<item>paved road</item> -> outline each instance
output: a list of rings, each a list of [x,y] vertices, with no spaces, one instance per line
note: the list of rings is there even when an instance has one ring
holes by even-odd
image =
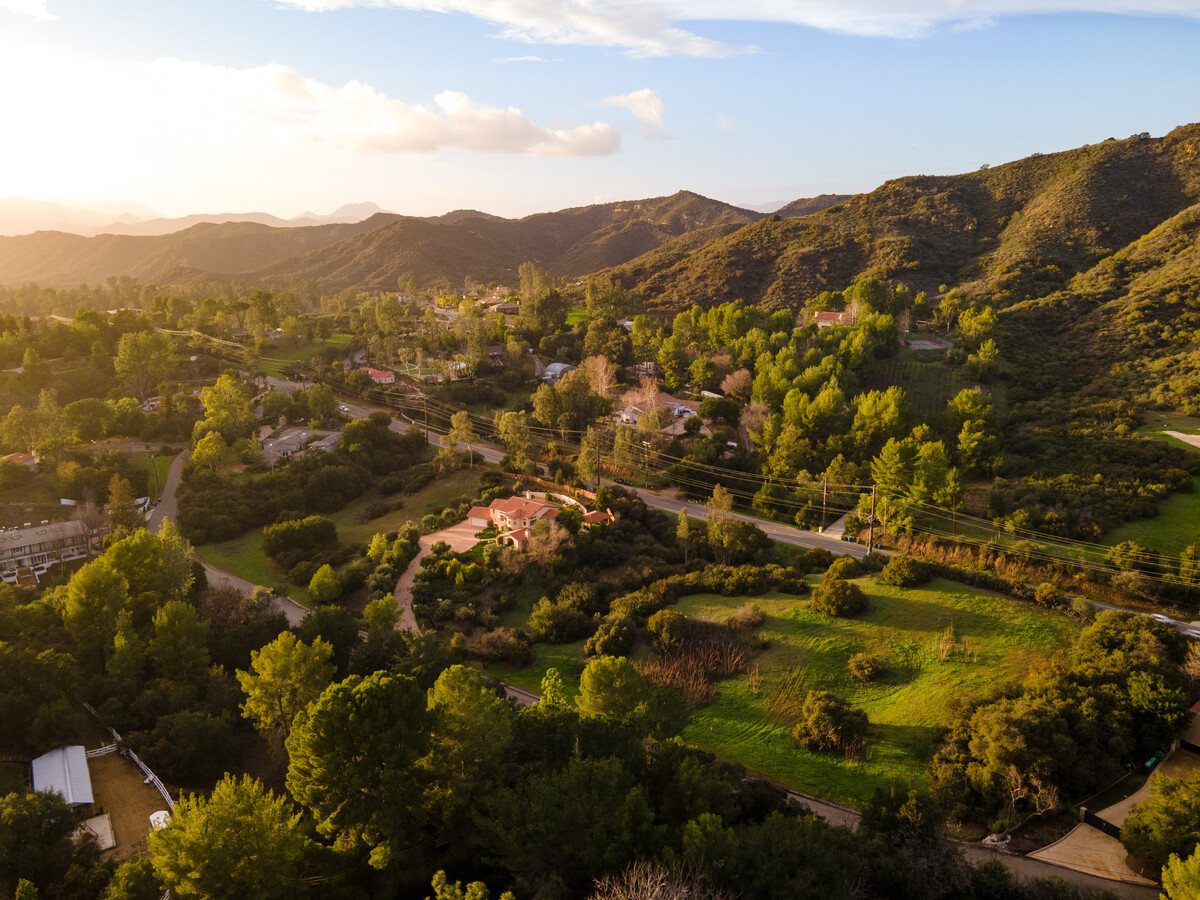
[[[158,505],[153,509],[147,520],[147,529],[152,533],[159,533],[164,520],[175,521],[177,512],[176,493],[180,482],[182,469],[186,458],[186,452],[180,452],[172,462]],[[201,559],[210,587],[230,587],[249,594],[258,586],[216,567]],[[309,614],[310,610],[288,597],[273,592],[272,604],[286,615],[289,626],[296,626]]]
[[[158,504],[152,509],[147,519],[147,529],[152,533],[158,533],[164,520],[177,521],[177,511],[176,492],[180,483],[182,470],[187,456],[186,451],[180,451],[173,460],[164,483]]]

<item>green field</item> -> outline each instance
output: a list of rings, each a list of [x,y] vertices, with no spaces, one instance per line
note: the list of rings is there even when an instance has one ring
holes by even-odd
[[[197,554],[208,563],[254,584],[270,587],[304,605],[308,605],[308,595],[307,586],[297,586],[272,572],[261,549],[263,536],[262,528],[256,528],[234,539],[220,543],[203,545],[195,548]]]
[[[940,362],[920,362],[911,351],[902,350],[891,357],[879,362],[870,385],[872,389],[883,390],[891,386],[900,386],[904,391],[909,401],[923,418],[942,412],[952,398],[964,388],[971,387],[974,383],[963,377],[958,369],[950,368]]]
[[[315,354],[328,347],[345,347],[353,337],[348,333],[333,333],[327,341],[315,341],[296,349],[283,351],[276,347],[266,347],[270,352],[264,353],[259,362],[259,370],[271,376],[283,379],[287,377],[287,372],[294,367],[296,363],[305,362]]]
[[[1178,556],[1200,538],[1200,477],[1193,478],[1193,492],[1189,494],[1173,494],[1158,506],[1158,513],[1154,518],[1136,520],[1120,526],[1104,536],[1103,542],[1110,546],[1131,540],[1142,546],[1173,557],[1178,563]]]
[[[979,694],[996,685],[1023,678],[1030,669],[1069,645],[1079,628],[1061,616],[946,581],[936,581],[922,589],[900,589],[866,578],[858,582],[872,598],[872,610],[858,620],[831,619],[809,611],[806,599],[774,594],[754,599],[769,616],[761,630],[769,646],[755,658],[762,681],[756,694],[745,674],[720,683],[715,703],[694,711],[685,738],[770,778],[833,800],[861,804],[892,777],[923,784],[925,767],[955,699]],[[867,712],[873,727],[866,757],[855,760],[810,752],[792,744],[790,733],[799,705],[809,690],[831,689]],[[683,599],[673,608],[690,617],[722,621],[748,599],[698,595]],[[863,651],[885,655],[890,673],[877,685],[860,686],[845,672],[848,657]],[[937,650],[939,637],[952,624],[957,638],[969,641],[973,652],[958,652],[941,662]]]
[[[402,501],[402,508],[364,523],[358,521],[359,512],[372,503],[379,502],[380,498],[372,491],[328,517],[336,524],[342,543],[368,542],[376,533],[396,531],[407,521],[419,522],[427,514],[439,514],[449,505],[456,504],[464,497],[475,497],[479,491],[481,474],[476,471],[462,468],[434,481],[413,495],[399,495],[387,499],[393,502]]]
[[[568,325],[575,325],[588,320],[588,313],[586,307],[576,307],[569,311],[566,320]]]

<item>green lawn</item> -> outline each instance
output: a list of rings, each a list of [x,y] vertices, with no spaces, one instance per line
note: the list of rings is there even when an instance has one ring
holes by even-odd
[[[564,687],[571,696],[578,696],[580,676],[586,663],[582,651],[584,640],[569,644],[557,645],[535,644],[535,662],[530,668],[515,670],[503,665],[491,664],[484,666],[485,672],[503,681],[532,692],[539,693],[542,680],[548,668],[557,668],[564,682]]]
[[[588,320],[588,315],[586,307],[577,307],[569,311],[566,320],[568,325],[575,325]]]
[[[254,584],[270,587],[304,605],[308,605],[308,587],[294,585],[285,578],[277,577],[270,569],[262,550],[263,533],[261,528],[256,528],[234,539],[220,543],[203,545],[195,548],[198,555],[208,563]]]
[[[890,358],[880,361],[870,385],[872,389],[882,390],[892,386],[901,386],[911,404],[925,417],[943,412],[951,399],[964,388],[973,386],[974,382],[963,377],[958,369],[948,367],[943,362],[923,362],[911,351],[902,349]]]
[[[1152,518],[1135,520],[1122,525],[1105,535],[1103,542],[1109,546],[1131,540],[1142,546],[1177,558],[1184,550],[1200,539],[1200,477],[1193,478],[1193,492],[1189,494],[1173,494],[1158,506],[1158,514]]]
[[[305,362],[318,352],[327,347],[344,347],[351,341],[352,335],[348,333],[335,333],[325,342],[315,341],[295,349],[284,350],[268,345],[264,348],[268,351],[260,358],[259,369],[265,373],[277,378],[286,378],[288,370],[292,369],[296,363]]]
[[[456,504],[464,497],[475,497],[479,491],[481,474],[477,471],[462,468],[434,481],[417,493],[410,495],[396,495],[385,500],[391,502],[402,501],[402,508],[362,524],[357,519],[359,512],[367,506],[381,500],[373,491],[328,517],[336,523],[342,543],[367,542],[377,533],[396,531],[407,521],[419,522],[426,514],[440,514],[448,505]]]
[[[1027,605],[989,595],[952,582],[936,581],[921,589],[899,589],[868,578],[858,581],[872,598],[872,610],[859,620],[831,619],[809,611],[807,600],[773,593],[755,600],[769,616],[761,630],[770,643],[756,659],[762,681],[756,694],[745,674],[720,683],[715,703],[694,711],[685,738],[766,776],[829,799],[861,804],[892,777],[923,784],[925,768],[955,698],[979,694],[998,684],[1024,677],[1029,668],[1068,646],[1079,628],[1066,619]],[[803,696],[815,689],[831,689],[869,713],[873,733],[865,758],[856,760],[805,751],[791,743],[790,731]],[[673,608],[690,617],[722,621],[748,599],[698,595],[683,599]],[[863,651],[886,655],[890,674],[878,685],[860,686],[844,670],[850,656]],[[949,624],[975,648],[974,658],[961,652],[942,662],[937,653],[938,639]]]

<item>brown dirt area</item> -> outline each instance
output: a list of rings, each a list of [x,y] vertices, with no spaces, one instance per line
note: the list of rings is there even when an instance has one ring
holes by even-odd
[[[134,763],[116,752],[88,759],[95,800],[96,815],[105,812],[110,814],[116,846],[112,852],[115,859],[122,862],[146,854],[146,838],[150,830],[149,817],[151,813],[168,808],[164,799],[154,786],[144,783],[144,775]]]

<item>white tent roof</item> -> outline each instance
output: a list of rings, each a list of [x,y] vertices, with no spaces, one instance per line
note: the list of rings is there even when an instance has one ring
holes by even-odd
[[[33,760],[32,765],[33,786],[35,791],[54,791],[63,796],[70,805],[92,804],[94,800],[84,747],[80,745],[57,748]]]

